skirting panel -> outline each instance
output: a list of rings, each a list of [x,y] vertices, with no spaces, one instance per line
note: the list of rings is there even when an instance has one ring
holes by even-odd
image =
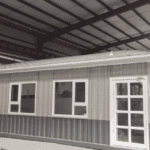
[[[109,145],[109,121],[97,120],[76,119],[64,118],[60,118],[42,117],[32,116],[4,115],[0,115],[0,133],[12,134],[19,135],[38,137],[46,138],[50,138],[64,140],[78,141],[80,142],[93,143]]]

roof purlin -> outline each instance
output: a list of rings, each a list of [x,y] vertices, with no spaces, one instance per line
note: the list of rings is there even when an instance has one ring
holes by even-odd
[[[105,13],[97,16],[98,17],[94,17],[78,23],[74,24],[64,28],[60,29],[57,31],[51,32],[53,33],[47,34],[45,36],[45,40],[44,40],[45,42],[53,39],[63,34],[67,33],[71,31],[82,27],[93,23],[98,21],[103,20],[108,18],[119,14],[130,10],[141,6],[146,4],[149,3],[149,0],[143,0],[141,1],[137,1],[125,6],[121,7]]]

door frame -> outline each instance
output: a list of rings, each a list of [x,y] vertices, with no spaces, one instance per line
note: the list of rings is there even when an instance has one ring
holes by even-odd
[[[147,76],[140,76],[136,75],[138,76],[128,76],[114,77],[110,77],[110,84],[109,82],[110,88],[110,105],[109,109],[110,113],[110,146],[117,147],[119,147],[137,149],[137,147],[131,146],[124,146],[118,145],[115,138],[114,137],[116,133],[116,125],[114,124],[116,124],[115,120],[116,122],[115,114],[116,116],[115,112],[116,106],[114,105],[116,101],[114,97],[115,95],[114,96],[115,83],[119,81],[124,81],[122,82],[133,80],[139,81],[143,80],[143,82],[145,86],[146,87],[142,87],[145,89],[145,104],[144,109],[145,107],[144,114],[145,114],[144,119],[145,117],[144,122],[146,123],[146,127],[144,131],[146,130],[146,139],[145,143],[146,141],[145,147],[140,147],[143,148],[147,148],[145,149],[149,150],[149,130],[148,113],[148,91]]]

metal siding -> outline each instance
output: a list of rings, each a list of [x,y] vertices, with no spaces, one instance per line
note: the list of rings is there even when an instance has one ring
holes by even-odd
[[[111,74],[109,75],[114,76],[125,76],[134,75],[132,76],[137,75],[146,75],[147,71],[147,64],[145,63],[138,63],[134,64],[126,64],[122,65],[110,66],[111,72]]]
[[[53,90],[53,71],[42,71],[44,72],[39,72],[39,76],[37,88],[37,92],[36,109],[36,115],[39,116],[47,116],[47,117],[51,116],[52,110],[52,98],[53,92],[52,94]]]
[[[22,81],[33,81],[33,80],[37,81],[38,77],[38,72],[25,72],[23,73],[12,73],[11,76],[11,82],[16,82],[19,81],[17,82]]]
[[[8,114],[8,110],[9,96],[9,89],[10,75],[8,74],[2,74],[4,75],[0,75],[0,105],[1,103],[0,108],[0,114]]]
[[[148,88],[147,86],[148,92],[148,118],[149,116],[148,120],[150,124],[150,63],[147,63],[147,78],[148,86],[147,84]]]
[[[72,69],[60,70],[54,70],[54,79],[75,79],[88,78],[88,68],[80,68],[76,69]]]

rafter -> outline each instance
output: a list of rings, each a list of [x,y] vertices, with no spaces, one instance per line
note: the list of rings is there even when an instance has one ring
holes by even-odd
[[[104,46],[100,46],[92,49],[91,50],[87,50],[87,51],[82,53],[83,55],[86,54],[90,54],[94,53],[99,52],[105,49],[117,46],[124,44],[125,44],[139,40],[150,37],[150,33],[146,33],[148,34],[139,35],[141,36],[134,37],[124,40],[110,44]]]
[[[125,12],[131,10],[135,8],[137,8],[141,6],[149,3],[149,0],[143,0],[141,1],[137,1],[125,6],[121,7],[105,13],[89,19],[83,21],[69,26],[61,29],[57,29],[59,30],[53,32],[49,34],[46,34],[45,36],[45,40],[44,40],[45,42],[53,39],[62,35],[63,34],[67,33],[71,31],[82,27],[96,22],[102,20],[109,18],[114,16]],[[48,0],[44,0],[47,2],[48,2]]]

